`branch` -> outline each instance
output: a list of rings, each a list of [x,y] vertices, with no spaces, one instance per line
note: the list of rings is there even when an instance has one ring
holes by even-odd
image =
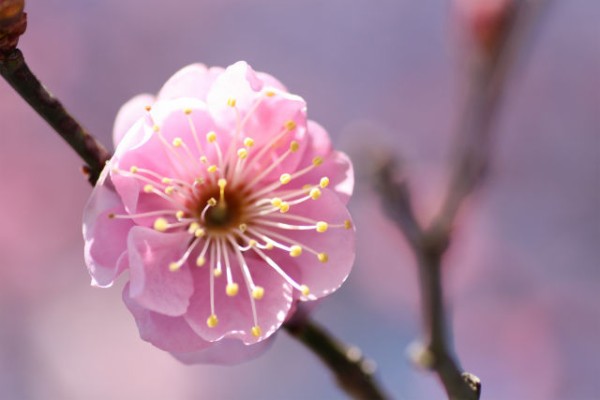
[[[289,334],[304,345],[320,358],[335,376],[338,384],[350,397],[357,399],[382,400],[389,398],[378,385],[373,376],[373,368],[369,365],[369,361],[360,356],[360,352],[353,352],[323,328],[304,316],[295,316],[292,320],[287,322],[284,327]]]

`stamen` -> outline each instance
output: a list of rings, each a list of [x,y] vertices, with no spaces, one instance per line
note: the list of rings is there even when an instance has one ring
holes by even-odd
[[[283,271],[279,265],[264,253],[264,252],[257,248],[253,248],[253,250],[287,282],[298,291],[303,292],[305,291],[304,286],[299,284],[295,281],[287,274]]]
[[[209,328],[213,328],[217,326],[218,324],[218,319],[216,315],[215,314],[211,314],[207,319],[207,325]]]
[[[196,260],[196,264],[198,267],[202,267],[206,262],[205,255],[208,249],[212,239],[213,238],[209,236],[205,242],[204,246]],[[212,249],[211,252],[212,254]]]

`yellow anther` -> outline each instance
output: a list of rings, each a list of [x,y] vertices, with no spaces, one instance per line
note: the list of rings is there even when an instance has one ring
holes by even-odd
[[[136,173],[138,172],[138,167],[134,166],[133,165],[130,169],[130,172],[135,174]]]
[[[160,131],[160,127],[159,126],[155,124],[154,126],[153,124],[153,130],[154,132],[158,132]]]
[[[174,147],[178,147],[182,146],[183,142],[183,140],[181,138],[177,137],[173,139],[172,143]]]
[[[291,180],[291,175],[289,173],[285,173],[280,176],[280,183],[284,185],[290,182]]]
[[[154,191],[154,186],[150,184],[146,184],[143,189],[145,193],[150,193]]]
[[[263,287],[257,286],[255,286],[252,290],[252,297],[257,300],[259,300],[263,298],[264,294],[265,291]]]
[[[205,179],[203,178],[196,178],[194,181],[195,184],[200,185],[201,185],[205,183]]]
[[[257,245],[257,241],[253,239],[251,239],[250,241],[249,239],[248,246],[251,247],[255,247]]]
[[[349,220],[345,220],[344,223],[344,228],[347,229],[351,229],[352,227],[352,222]]]
[[[323,161],[322,157],[317,156],[312,160],[312,164],[315,166],[318,166],[322,164],[323,162]]]
[[[177,271],[181,266],[182,265],[177,262],[171,262],[169,265],[169,270],[172,272]]]
[[[270,89],[265,91],[265,95],[268,97],[272,97],[276,95],[276,92],[274,90]]]
[[[291,152],[295,152],[298,151],[300,146],[298,142],[296,141],[292,141],[290,144],[290,150]]]
[[[145,110],[149,112],[152,108],[150,105],[146,105],[144,108]]]
[[[203,163],[207,163],[208,161],[207,157],[206,156],[202,156],[201,155],[200,160]]]
[[[265,248],[268,250],[272,250],[274,248],[274,244],[270,241],[268,241],[267,243],[266,241]]]
[[[196,265],[199,267],[203,267],[201,266],[205,265],[206,261],[205,257],[201,256],[199,256],[196,261]]]
[[[214,272],[214,276],[216,277],[220,277],[222,274],[222,269],[215,269]]]
[[[182,219],[185,215],[185,212],[181,210],[177,211],[175,215],[178,220]]]
[[[217,167],[216,165],[212,165],[208,167],[207,170],[210,173],[215,173],[217,171]]]
[[[328,223],[323,221],[320,221],[316,223],[316,231],[320,233],[326,232],[328,228]]]
[[[175,188],[172,186],[167,186],[164,190],[164,192],[168,195],[170,195],[174,193]]]
[[[172,182],[172,179],[165,177],[161,179],[161,182],[164,184],[168,184]]]
[[[246,159],[248,155],[248,150],[244,148],[240,148],[239,150],[238,148],[237,154],[238,158],[242,159]]]
[[[227,105],[231,107],[235,107],[236,105],[236,99],[234,98],[229,98],[227,101]]]
[[[217,326],[218,324],[218,319],[216,315],[215,314],[211,314],[207,319],[207,326],[211,328],[213,328]]]
[[[245,138],[243,142],[245,147],[252,147],[254,144],[254,140],[252,138],[248,137],[246,138]]]
[[[182,111],[187,115],[190,115],[192,113],[192,109],[190,108],[186,108]]]
[[[310,290],[309,290],[308,286],[304,285],[301,285],[300,288],[301,293],[305,296],[308,296],[310,294]]]
[[[208,205],[212,207],[216,206],[217,202],[217,200],[216,199],[211,197],[207,202]]]
[[[319,253],[317,256],[318,260],[323,263],[327,262],[328,260],[328,254],[326,253]]]
[[[218,184],[219,188],[223,189],[225,188],[227,184],[227,180],[223,178],[219,178],[221,179],[218,179]]]
[[[204,237],[206,233],[204,229],[200,228],[198,230],[197,228],[194,232],[195,237]]]
[[[248,229],[247,224],[243,223],[242,222],[239,226],[239,230],[243,233]]]
[[[282,199],[278,198],[275,198],[271,199],[271,204],[275,207],[279,207],[282,203]]]
[[[251,327],[251,332],[253,336],[258,337],[260,337],[262,335],[262,331],[260,327],[258,325]]]
[[[310,191],[313,187],[313,185],[308,184],[304,184],[306,185],[303,185],[302,190],[308,193],[310,193]]]
[[[329,184],[330,181],[328,177],[322,177],[319,184],[321,188],[326,188]]]
[[[198,229],[200,229],[200,225],[196,222],[193,222],[189,225],[188,229],[188,233],[192,234]]]
[[[231,297],[236,296],[238,293],[239,289],[239,285],[236,283],[228,283],[226,287],[226,294]]]
[[[316,188],[312,188],[310,192],[310,197],[314,200],[316,200],[320,198],[321,194],[322,194],[320,189]]]
[[[288,120],[284,125],[286,129],[290,131],[295,129],[296,128],[296,124],[295,121],[291,120]]]
[[[168,221],[164,218],[160,217],[162,218],[157,218],[154,222],[153,226],[156,231],[162,232],[166,231],[168,229],[169,225]]]
[[[302,253],[302,247],[298,245],[294,245],[290,247],[290,253],[289,251],[290,256],[295,257],[299,257]]]
[[[217,136],[215,132],[213,131],[211,131],[207,133],[206,137],[208,142],[211,143],[215,142],[217,138]]]
[[[289,211],[290,207],[289,203],[287,202],[282,202],[279,207],[279,211],[282,213],[287,213]]]

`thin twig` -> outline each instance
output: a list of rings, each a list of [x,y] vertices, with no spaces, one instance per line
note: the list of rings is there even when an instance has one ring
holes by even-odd
[[[419,347],[412,355],[421,366],[429,368],[437,374],[450,400],[478,400],[481,392],[481,383],[477,377],[462,370],[455,355],[448,331],[442,283],[442,258],[450,243],[452,226],[463,201],[480,185],[489,167],[494,118],[504,91],[508,74],[523,43],[524,34],[529,32],[533,19],[538,16],[547,0],[516,2],[510,14],[504,22],[503,30],[491,52],[474,59],[472,81],[463,121],[456,136],[455,160],[451,169],[449,187],[441,208],[429,228],[424,228],[419,224],[411,205],[410,192],[406,180],[398,181],[394,180],[395,165],[392,161],[385,163],[378,172],[377,187],[393,220],[397,223],[415,252],[419,270],[421,301],[426,336],[424,345]]]
[[[71,146],[87,165],[85,170],[89,175],[89,181],[93,186],[110,155],[104,147],[83,127],[79,123],[49,91],[45,88],[28,67],[20,50],[14,49],[0,58],[0,73],[6,80],[37,113],[48,122],[61,137]]]
[[[364,359],[359,352],[351,352],[348,347],[343,344],[323,328],[305,316],[296,316],[284,325],[287,332],[318,356],[331,371],[334,375],[339,386],[350,396],[355,399],[382,400],[389,398],[379,386],[374,377],[369,361]]]

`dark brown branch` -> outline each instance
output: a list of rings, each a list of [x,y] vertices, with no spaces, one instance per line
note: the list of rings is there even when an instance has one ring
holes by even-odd
[[[441,208],[430,227],[425,229],[420,226],[412,209],[408,185],[405,179],[399,182],[394,179],[395,167],[392,161],[387,163],[378,171],[377,187],[393,220],[398,224],[414,251],[418,263],[425,343],[417,349],[414,358],[420,365],[436,372],[450,400],[478,400],[481,392],[481,383],[475,375],[462,371],[455,355],[448,331],[442,283],[442,258],[450,242],[453,223],[463,202],[482,182],[489,167],[493,135],[493,122],[505,89],[508,73],[513,65],[518,51],[522,49],[524,34],[529,33],[533,19],[538,16],[547,0],[516,1],[501,21],[502,26],[493,42],[486,42],[486,47],[472,59],[472,79],[463,119],[456,137],[455,154],[451,169],[449,187]]]
[[[333,373],[339,385],[347,394],[356,399],[381,400],[388,398],[373,377],[373,372],[368,361],[361,356],[353,357],[348,348],[324,329],[306,317],[296,317],[284,325],[287,332],[319,357]]]
[[[70,115],[60,102],[45,88],[28,67],[20,50],[15,49],[0,56],[0,73],[6,80],[37,113],[49,123],[52,127],[73,149],[87,164],[86,171],[89,175],[90,182],[94,184],[110,155],[102,145],[80,125],[78,121]]]

